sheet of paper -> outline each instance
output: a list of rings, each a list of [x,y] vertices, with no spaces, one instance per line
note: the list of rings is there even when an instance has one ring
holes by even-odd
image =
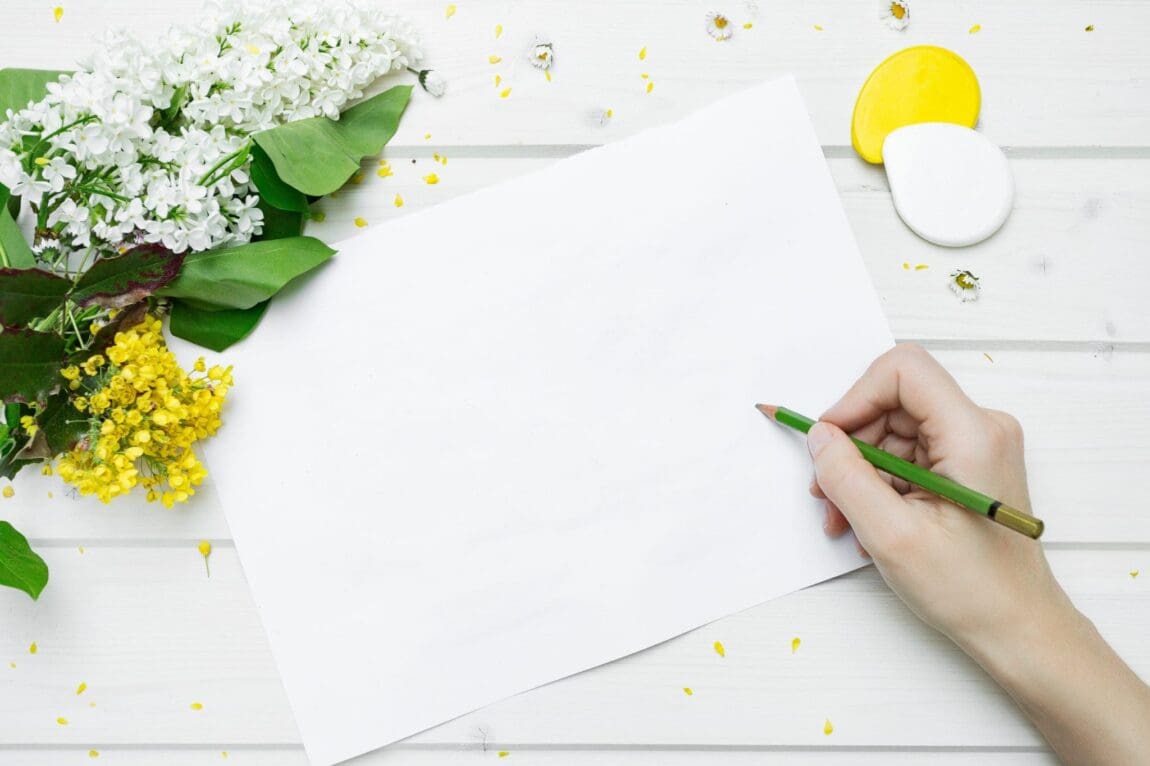
[[[809,465],[802,440],[766,421],[752,406],[766,400],[817,415],[892,341],[795,83],[787,77],[727,98],[681,121],[557,163],[539,172],[440,205],[345,241],[333,262],[273,304],[256,335],[223,357],[235,365],[236,383],[222,433],[209,447],[210,466],[310,758],[324,766],[369,751],[495,701],[635,652],[732,613],[860,566],[853,542],[825,539],[820,508],[808,495]]]

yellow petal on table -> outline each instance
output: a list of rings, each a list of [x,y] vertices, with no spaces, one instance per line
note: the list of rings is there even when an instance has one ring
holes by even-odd
[[[430,140],[432,136],[432,134],[430,133],[425,133],[424,138],[426,140]]]
[[[6,485],[0,493],[5,498],[11,498],[15,495],[14,489],[11,485]]]
[[[748,23],[744,23],[743,28],[748,30],[752,28],[753,24],[750,22],[746,22]]]
[[[201,711],[203,708],[203,704],[198,702],[194,702],[190,704],[190,709],[197,711]]]
[[[882,146],[887,136],[899,127],[926,122],[945,122],[973,128],[978,119],[981,102],[979,82],[969,64],[955,53],[940,47],[923,45],[907,48],[888,57],[873,70],[861,88],[853,110],[851,125],[852,146],[865,161],[874,164],[882,163]]]
[[[497,39],[502,36],[503,31],[503,27],[500,23],[495,26],[495,38]]]
[[[75,694],[78,695],[82,694],[87,688],[87,684],[85,682],[81,682],[78,686],[76,690]]]
[[[424,182],[430,185],[434,185],[439,183],[439,179],[436,173],[432,173],[423,177]]]
[[[495,55],[490,55],[488,58],[489,64],[493,64],[492,65],[500,63],[503,59],[499,56]]]
[[[651,93],[653,89],[654,85],[654,83],[650,81],[649,80],[646,87],[646,91],[647,93]]]
[[[645,46],[639,51],[638,56],[639,60],[645,60],[647,55],[647,47]]]
[[[354,220],[354,225],[359,228],[366,227],[368,224],[367,220],[361,217],[356,217]]]
[[[791,642],[792,654],[796,653],[801,644],[801,639],[798,637],[794,637]]]
[[[56,721],[58,725],[65,726],[69,724],[69,720],[63,717],[57,717]]]
[[[497,74],[497,75],[494,76],[494,83],[495,87],[499,87],[500,83],[501,85],[502,80],[501,76]]]
[[[447,4],[445,11],[445,18],[451,18],[456,12],[457,8],[455,4]]]
[[[38,651],[38,647],[36,642],[32,642],[29,647],[29,653],[35,655]]]
[[[98,758],[100,754],[99,751],[93,749],[88,751],[88,756],[91,758]]]
[[[814,24],[813,27],[815,31],[820,31],[820,32],[824,30],[823,26],[822,26],[818,24]]]
[[[510,755],[509,751],[499,751],[498,753],[498,757],[501,758],[505,758],[509,756]]]
[[[546,80],[549,82],[552,82],[552,74],[550,70],[545,70],[544,72]]]
[[[55,22],[58,23],[60,22],[64,13],[63,7],[58,6],[53,9],[53,14]]]
[[[725,657],[725,648],[721,641],[715,641],[713,645],[714,651],[721,657]]]
[[[834,730],[833,724],[831,723],[829,719],[826,719],[824,724],[823,731],[824,735],[828,736],[832,734]]]
[[[1139,574],[1139,570],[1131,570],[1129,574],[1131,578],[1137,578]]]
[[[693,696],[693,689],[690,687],[683,687],[683,692],[688,696]]]
[[[404,206],[404,201],[401,195],[397,193],[394,199],[394,206],[398,208]]]
[[[1092,24],[1085,26],[1085,31],[1088,32],[1092,32],[1095,30],[1095,26]]]
[[[500,95],[501,98],[507,98],[511,94],[512,88],[508,87],[501,92]]]
[[[981,24],[974,24],[968,29],[968,34],[978,34],[981,30]]]

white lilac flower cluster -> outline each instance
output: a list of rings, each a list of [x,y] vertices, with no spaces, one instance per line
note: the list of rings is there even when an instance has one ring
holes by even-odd
[[[382,74],[418,63],[421,56],[419,36],[405,20],[385,15],[351,0],[243,0],[236,2],[212,0],[200,25],[170,30],[161,40],[138,41],[124,32],[111,32],[76,73],[48,86],[48,97],[17,112],[9,110],[0,128],[0,182],[25,201],[36,219],[35,251],[48,262],[83,251],[100,255],[140,242],[159,243],[175,252],[196,251],[246,242],[261,231],[263,215],[248,173],[251,133],[289,121],[321,115],[336,119],[345,104],[363,95],[363,89]]]

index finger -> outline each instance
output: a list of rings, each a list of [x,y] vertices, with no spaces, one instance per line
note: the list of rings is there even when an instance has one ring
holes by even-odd
[[[979,410],[949,373],[923,348],[915,344],[900,344],[876,359],[836,404],[823,413],[822,418],[850,432],[876,420],[887,413],[903,410],[921,424],[929,419],[945,422],[954,419],[965,419]]]

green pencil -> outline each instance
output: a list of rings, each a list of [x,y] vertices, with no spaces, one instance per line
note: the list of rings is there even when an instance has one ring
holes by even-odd
[[[966,487],[952,480],[852,437],[864,458],[878,469],[917,486],[967,509],[983,515],[1000,524],[1033,539],[1038,539],[1043,533],[1044,523],[1039,519],[1015,508],[1010,507],[991,497]],[[816,421],[786,408],[757,403],[756,408],[773,421],[806,434]]]

